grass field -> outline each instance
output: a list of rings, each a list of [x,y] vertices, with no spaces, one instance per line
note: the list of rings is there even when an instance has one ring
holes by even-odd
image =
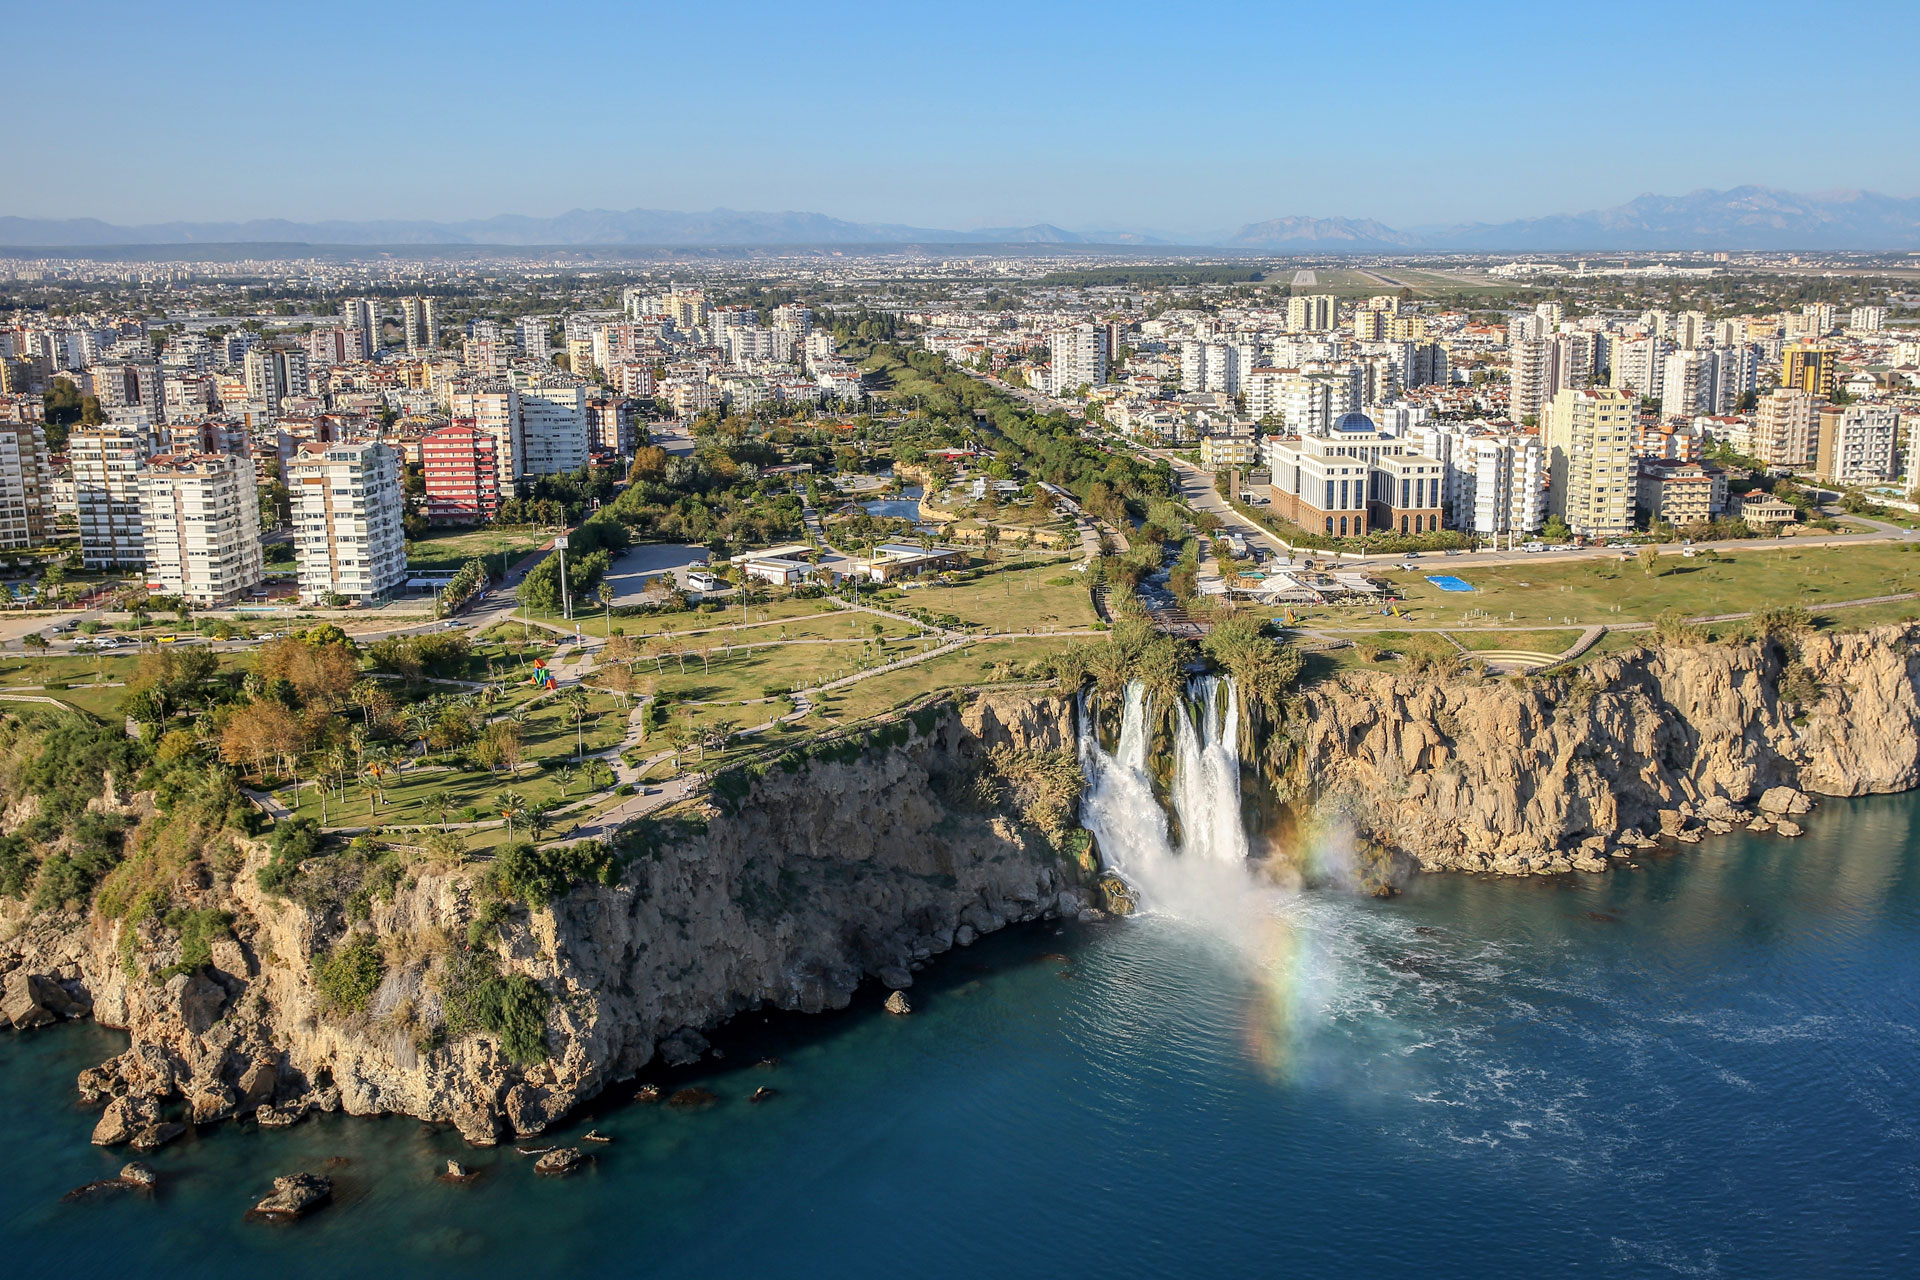
[[[1825,604],[1920,589],[1920,555],[1897,543],[1794,549],[1789,542],[1778,549],[1750,550],[1693,559],[1662,555],[1651,577],[1637,563],[1614,560],[1474,567],[1453,560],[1446,567],[1477,588],[1473,594],[1440,592],[1420,572],[1387,574],[1407,598],[1408,621],[1432,626],[1611,623],[1623,621],[1651,621],[1670,608],[1691,616],[1747,612],[1774,605],[1800,604],[1813,611]]]
[[[968,625],[983,626],[999,634],[1090,627],[1097,619],[1092,606],[1085,574],[1073,572],[1068,564],[1056,563],[1032,567],[1005,566],[992,569],[978,581],[952,586],[932,586],[904,593],[906,604],[938,614],[956,616]]]
[[[529,529],[487,529],[474,530],[456,529],[430,531],[426,536],[409,542],[407,546],[409,568],[415,570],[456,570],[468,560],[477,556],[486,560],[489,571],[499,577],[502,553],[506,554],[508,567],[530,553],[550,545],[554,535],[548,531]]]
[[[1013,638],[978,642],[960,651],[862,681],[821,695],[817,702],[818,714],[828,720],[845,723],[875,716],[927,692],[948,687],[979,687],[1025,677],[1024,666],[1027,662],[1053,654],[1072,641]]]

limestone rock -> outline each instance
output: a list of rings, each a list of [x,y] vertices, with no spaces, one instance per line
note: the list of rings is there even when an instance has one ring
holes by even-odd
[[[718,1101],[717,1095],[703,1088],[695,1087],[688,1087],[676,1091],[668,1100],[668,1105],[681,1109],[696,1109],[710,1106]]]
[[[549,1109],[552,1097],[544,1090],[538,1089],[523,1082],[509,1090],[505,1099],[505,1110],[508,1123],[517,1135],[530,1135],[542,1132],[554,1118]]]
[[[661,1058],[670,1068],[694,1064],[710,1046],[708,1041],[697,1031],[683,1026],[671,1034],[660,1043],[659,1052]]]
[[[264,1128],[280,1128],[289,1127],[305,1117],[310,1109],[310,1103],[304,1099],[297,1099],[283,1104],[260,1106],[254,1114],[259,1125]]]
[[[562,1175],[572,1173],[584,1165],[588,1158],[579,1148],[562,1147],[553,1149],[540,1157],[535,1163],[534,1168],[536,1173],[547,1175]]]
[[[911,1007],[903,991],[895,990],[887,998],[884,1004],[884,1008],[888,1013],[896,1015],[906,1015],[911,1013]]]
[[[275,1179],[273,1193],[257,1203],[253,1212],[268,1218],[298,1218],[329,1200],[332,1192],[332,1180],[321,1176],[302,1172]]]
[[[1783,818],[1777,822],[1774,829],[1776,833],[1784,837],[1797,837],[1804,834],[1804,828],[1797,822]]]
[[[50,1024],[64,1018],[78,1017],[86,1012],[86,1006],[75,998],[54,978],[29,973],[22,968],[9,973],[0,989],[0,1024],[11,1024],[16,1030],[25,1030]]]
[[[157,1185],[158,1177],[154,1170],[143,1162],[133,1161],[123,1166],[119,1173],[119,1180],[130,1185],[146,1188],[151,1188]]]
[[[128,1141],[130,1149],[143,1153],[151,1152],[183,1135],[186,1131],[186,1125],[176,1122],[162,1122],[145,1126]]]
[[[1810,809],[1810,801],[1805,794],[1791,787],[1775,786],[1764,792],[1757,803],[1761,811],[1776,817],[1786,814],[1803,814]]]
[[[92,1135],[91,1142],[98,1146],[117,1146],[128,1142],[137,1134],[160,1120],[160,1104],[155,1098],[145,1095],[130,1094],[115,1099],[108,1104]]]
[[[760,1086],[747,1098],[750,1103],[760,1103],[770,1100],[778,1095],[778,1091],[770,1087]]]
[[[238,1097],[234,1113],[241,1115],[249,1114],[273,1099],[278,1083],[278,1069],[272,1061],[264,1059],[253,1062],[241,1075],[237,1082]]]
[[[215,1082],[205,1084],[190,1090],[187,1101],[189,1122],[196,1125],[212,1124],[232,1117],[235,1113],[235,1093],[225,1085]]]

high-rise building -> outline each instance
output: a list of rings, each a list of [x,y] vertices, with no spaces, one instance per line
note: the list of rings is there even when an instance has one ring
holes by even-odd
[[[1298,295],[1288,298],[1287,327],[1291,332],[1325,332],[1334,328],[1336,311],[1334,295]]]
[[[1783,347],[1780,386],[1798,389],[1827,400],[1833,396],[1838,366],[1838,351],[1819,344],[1793,343]]]
[[[1892,405],[1858,404],[1843,406],[1827,406],[1819,409],[1815,473],[1823,480],[1839,486],[1882,484],[1896,477],[1900,460],[1898,433],[1900,415]]]
[[[102,427],[72,431],[69,444],[84,567],[105,569],[138,567],[143,563],[144,546],[140,517],[138,473],[149,453],[148,433],[143,429],[123,427]]]
[[[227,454],[168,453],[153,457],[139,474],[138,491],[148,591],[179,596],[205,608],[229,605],[248,597],[264,578],[259,521],[259,503],[251,460]]]
[[[1456,467],[1455,523],[1477,534],[1491,536],[1534,533],[1544,524],[1546,503],[1544,450],[1539,436],[1531,433],[1471,437],[1459,442],[1460,465]]]
[[[587,408],[593,446],[624,458],[632,456],[638,449],[639,429],[635,406],[631,400],[601,396],[588,401]]]
[[[1848,328],[1856,332],[1879,332],[1884,329],[1888,311],[1885,306],[1858,306],[1851,310]]]
[[[308,354],[302,350],[276,346],[258,346],[248,350],[242,360],[248,399],[269,405],[277,413],[286,397],[309,395]]]
[[[450,412],[452,419],[470,421],[478,431],[493,440],[498,490],[503,498],[517,495],[517,481],[525,475],[523,433],[519,390],[505,383],[491,383],[485,385],[454,389],[450,397]]]
[[[438,333],[435,300],[430,297],[406,297],[401,300],[401,320],[407,354],[414,357],[438,347]]]
[[[1817,414],[1822,399],[1798,387],[1780,387],[1761,398],[1752,433],[1753,455],[1765,466],[1792,469],[1805,468],[1814,461],[1817,438]]]
[[[436,524],[480,523],[493,519],[500,509],[501,497],[497,445],[493,436],[478,429],[471,418],[455,418],[450,425],[425,436],[420,443],[429,521]]]
[[[1668,353],[1664,360],[1659,394],[1662,417],[1691,417],[1711,411],[1713,400],[1711,378],[1713,372],[1708,352],[1690,347]]]
[[[1537,418],[1541,409],[1553,397],[1548,387],[1553,361],[1552,340],[1541,337],[1522,337],[1510,345],[1510,369],[1509,414],[1516,421],[1523,422]]]
[[[300,596],[308,604],[324,603],[336,595],[354,603],[379,602],[397,591],[407,578],[399,456],[383,441],[303,443],[295,453],[286,479],[293,498],[293,524]]]
[[[1576,535],[1607,538],[1623,536],[1631,529],[1637,489],[1633,443],[1637,404],[1631,394],[1616,388],[1563,389],[1545,412],[1542,435],[1546,454],[1549,514],[1560,516]]]
[[[1049,335],[1051,366],[1051,383],[1054,394],[1061,394],[1082,386],[1099,386],[1106,382],[1107,354],[1105,347],[1105,334],[1100,327],[1087,323],[1055,331]]]
[[[1610,384],[1613,388],[1631,391],[1642,398],[1657,395],[1661,385],[1665,358],[1672,348],[1668,340],[1662,337],[1651,336],[1634,339],[1617,339],[1612,343],[1609,358]]]
[[[50,456],[42,427],[38,423],[0,422],[0,549],[23,549],[43,544],[51,534],[53,519]]]
[[[563,380],[555,379],[538,386],[521,387],[519,401],[524,462],[522,475],[534,476],[570,472],[587,465],[590,455],[590,432],[586,409],[588,384],[578,379]]]
[[[359,360],[371,359],[380,344],[381,332],[381,316],[375,301],[365,298],[351,298],[343,301],[341,311],[342,316],[349,331],[358,330]]]
[[[550,347],[550,323],[543,317],[529,317],[521,317],[516,324],[516,336],[521,352],[530,359],[544,360],[548,358]]]

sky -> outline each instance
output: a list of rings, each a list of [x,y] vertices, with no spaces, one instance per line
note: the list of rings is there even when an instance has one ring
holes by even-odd
[[[173,220],[454,219],[600,208],[810,210],[852,220],[964,229],[1049,222],[1076,230],[1216,231],[1278,216],[1370,217],[1399,228],[1606,208],[1642,194],[1757,184],[1798,191],[1856,188],[1920,195],[1909,86],[1880,51],[1913,35],[1912,0],[1552,3],[1293,3],[831,3],[492,3],[159,4],[93,0],[81,22],[67,5],[6,5],[14,181],[0,188],[0,214],[140,223]],[[48,150],[25,165],[29,138]]]

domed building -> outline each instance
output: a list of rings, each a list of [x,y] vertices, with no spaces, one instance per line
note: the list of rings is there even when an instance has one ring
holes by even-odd
[[[1412,535],[1440,531],[1443,521],[1444,466],[1438,460],[1419,454],[1410,440],[1381,431],[1367,414],[1351,411],[1338,418],[1324,435],[1270,437],[1264,443],[1271,480],[1272,505],[1277,514],[1309,531],[1335,537],[1360,537],[1377,530]]]

